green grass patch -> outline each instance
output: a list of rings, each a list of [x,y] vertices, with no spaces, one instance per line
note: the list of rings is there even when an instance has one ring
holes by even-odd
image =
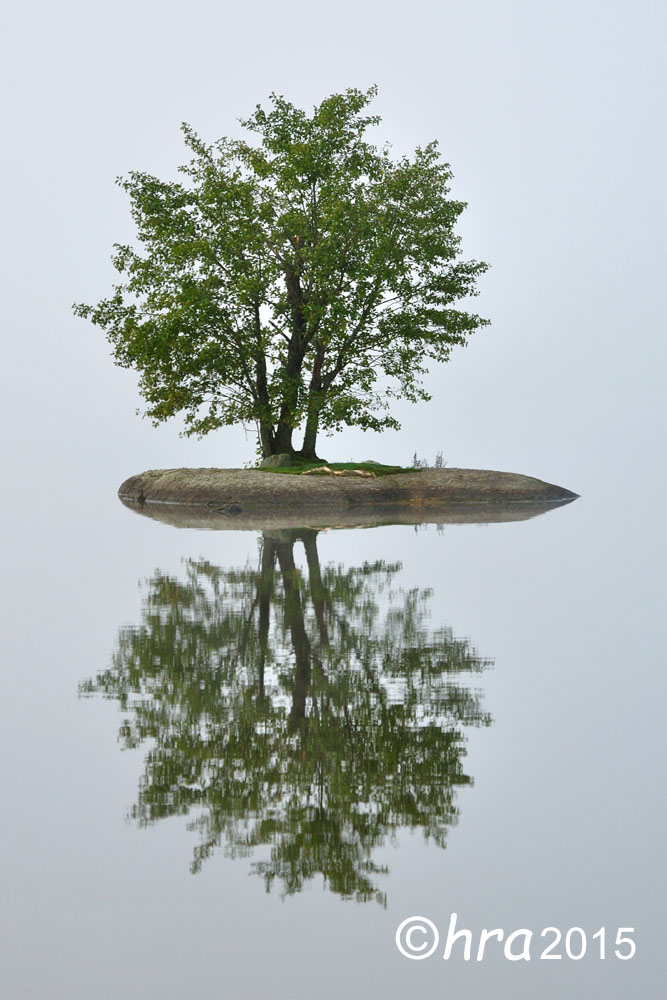
[[[373,472],[376,477],[405,473],[411,473],[417,471],[415,468],[381,464],[372,462],[325,463],[326,462],[301,462],[297,465],[285,467],[260,468],[256,471],[292,475],[299,475],[311,469],[317,469],[325,465],[332,470],[359,470]],[[329,475],[322,471],[321,475]],[[317,471],[312,475],[318,475]]]

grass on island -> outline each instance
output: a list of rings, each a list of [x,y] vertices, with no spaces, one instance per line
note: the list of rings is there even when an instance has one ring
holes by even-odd
[[[412,467],[406,467],[380,464],[371,461],[342,463],[338,462],[330,463],[323,461],[308,462],[300,461],[299,464],[283,467],[260,467],[256,471],[292,475],[300,475],[311,470],[318,470],[326,466],[333,471],[356,470],[373,473],[377,478],[389,475],[419,471]],[[314,471],[312,475],[330,475],[325,472]]]

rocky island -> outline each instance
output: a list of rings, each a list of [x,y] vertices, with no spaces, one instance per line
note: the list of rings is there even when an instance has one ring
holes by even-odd
[[[125,505],[157,519],[192,527],[251,529],[264,527],[343,526],[356,524],[488,522],[526,519],[577,499],[577,493],[532,477],[504,472],[451,468],[410,470],[382,475],[288,475],[275,469],[188,469],[150,470],[126,479],[117,493]]]

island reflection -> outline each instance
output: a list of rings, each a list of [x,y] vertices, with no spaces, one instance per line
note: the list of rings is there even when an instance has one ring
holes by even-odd
[[[467,639],[457,639],[449,628],[429,626],[430,590],[400,590],[400,564],[381,561],[354,566],[320,565],[316,529],[265,532],[260,538],[257,564],[231,569],[188,559],[183,580],[157,573],[147,582],[140,626],[120,628],[110,668],[81,685],[81,693],[117,699],[125,716],[119,738],[126,749],[150,743],[132,817],[143,827],[173,815],[191,815],[189,827],[200,835],[191,868],[195,873],[217,848],[230,857],[246,858],[263,845],[270,846],[270,859],[250,863],[253,871],[286,895],[298,892],[319,873],[328,887],[342,897],[387,902],[380,883],[387,869],[374,862],[373,853],[401,828],[417,829],[441,848],[458,816],[456,787],[472,783],[464,769],[465,727],[491,724],[469,679],[492,663],[479,657]],[[297,567],[298,545],[306,552],[304,569]]]

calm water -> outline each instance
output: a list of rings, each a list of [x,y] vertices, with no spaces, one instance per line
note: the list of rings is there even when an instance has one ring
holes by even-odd
[[[2,734],[5,745],[3,978],[10,998],[179,998],[201,994],[252,998],[448,996],[514,998],[660,996],[664,870],[662,564],[651,506],[599,494],[528,520],[494,524],[251,532],[184,529],[137,515],[105,495],[97,505],[23,509],[15,517],[17,538],[5,580],[6,638]],[[412,915],[426,916],[440,929],[440,945],[425,961],[408,961],[395,947],[396,926]],[[492,940],[482,961],[475,961],[481,929],[532,930],[531,961],[509,962]],[[584,929],[588,946],[583,959],[541,960],[547,927]],[[472,961],[465,962],[460,941],[447,962],[442,957],[451,915],[473,936]],[[614,957],[615,936],[632,926],[638,954],[627,962]],[[593,934],[606,927],[606,958]]]

